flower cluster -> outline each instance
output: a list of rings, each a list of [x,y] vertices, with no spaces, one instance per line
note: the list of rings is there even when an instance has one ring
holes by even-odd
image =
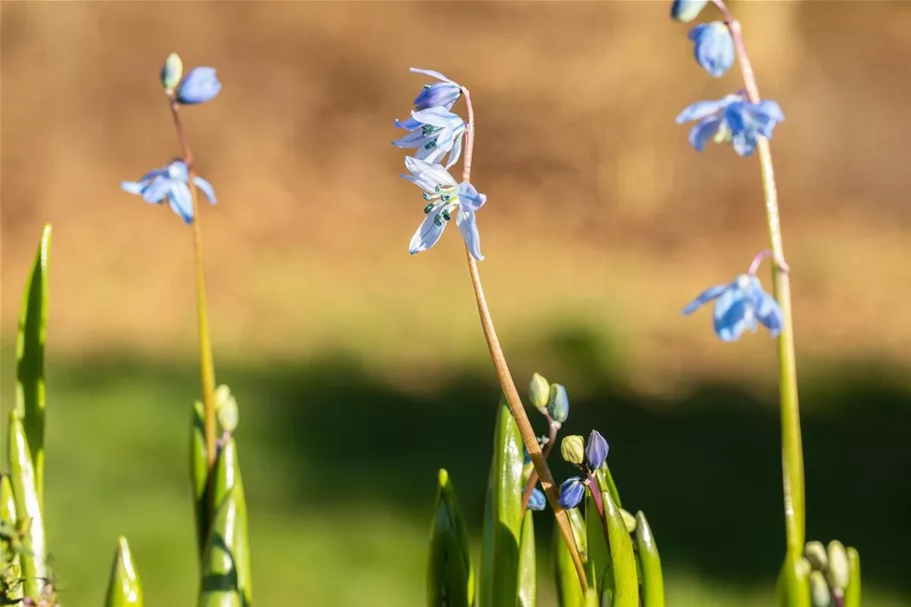
[[[462,95],[463,87],[436,71],[411,68],[411,71],[429,76],[439,81],[424,86],[413,102],[411,117],[403,121],[395,120],[395,126],[406,131],[406,135],[392,142],[397,148],[415,148],[414,155],[406,157],[405,164],[409,173],[400,176],[419,186],[423,191],[425,217],[410,241],[409,252],[415,254],[433,247],[440,239],[448,223],[454,216],[468,250],[475,259],[483,260],[475,214],[486,202],[486,196],[480,192],[468,181],[457,182],[448,171],[461,157],[464,137],[468,128],[467,122],[450,110]]]
[[[563,439],[561,446],[561,453],[564,460],[577,466],[585,474],[584,478],[578,476],[569,478],[561,484],[559,502],[564,509],[576,508],[581,502],[584,496],[586,488],[593,482],[593,473],[605,463],[609,449],[608,443],[598,431],[592,430],[587,442],[579,435],[568,436]]]

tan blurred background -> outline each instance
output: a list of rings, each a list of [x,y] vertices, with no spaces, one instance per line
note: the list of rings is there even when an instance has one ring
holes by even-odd
[[[214,102],[183,110],[200,174],[214,183],[220,204],[202,210],[216,360],[238,365],[304,364],[328,353],[352,358],[365,373],[406,394],[431,392],[459,369],[490,376],[458,236],[453,229],[434,250],[409,258],[407,243],[422,217],[419,190],[396,176],[404,169],[392,119],[404,117],[425,78],[408,73],[408,66],[436,69],[470,88],[478,117],[473,183],[490,198],[478,217],[486,259],[480,268],[505,349],[522,372],[541,367],[569,385],[578,361],[562,358],[552,336],[584,334],[594,352],[606,353],[594,369],[617,378],[634,394],[663,399],[704,381],[736,382],[772,401],[775,366],[772,341],[763,333],[729,346],[713,337],[709,309],[684,320],[679,311],[699,290],[743,272],[767,240],[757,161],[717,146],[697,154],[673,118],[686,104],[739,89],[737,72],[713,80],[694,62],[686,27],[668,19],[669,2],[233,2],[2,2],[2,190],[2,342],[13,340],[21,289],[43,221],[54,224],[49,351],[62,367],[122,352],[152,364],[185,364],[192,374],[196,338],[190,230],[166,208],[150,207],[118,187],[179,153],[157,73],[166,54],[178,50],[187,66],[214,65],[224,87]],[[780,103],[787,119],[773,135],[787,257],[791,267],[800,368],[812,373],[860,364],[893,369],[904,391],[911,362],[911,193],[908,146],[911,131],[911,2],[755,2],[732,4],[742,22],[762,93]],[[422,538],[429,502],[416,511]],[[580,379],[576,392],[595,393],[597,388]]]

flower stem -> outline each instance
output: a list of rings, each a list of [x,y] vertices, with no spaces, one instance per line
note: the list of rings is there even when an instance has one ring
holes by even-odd
[[[178,102],[170,95],[170,107],[175,127],[189,175],[188,184],[191,193],[193,212],[192,228],[193,235],[198,326],[202,391],[204,415],[204,430],[208,468],[211,473],[214,467],[216,456],[216,431],[214,393],[215,389],[215,375],[207,312],[207,303],[199,206],[197,189],[194,182],[194,172],[192,152],[180,119]]]
[[[466,245],[465,251],[472,284],[476,298],[481,324],[495,369],[509,408],[518,426],[524,445],[541,480],[542,487],[553,510],[556,521],[571,555],[583,592],[587,589],[587,580],[584,568],[567,514],[558,501],[557,487],[543,454],[512,378],[495,329],[483,290],[476,261]],[[468,122],[463,169],[463,181],[470,181],[470,176],[475,132],[474,115],[468,88],[462,87],[468,113]]]
[[[544,460],[547,460],[552,450],[557,436],[558,430],[560,426],[554,422],[549,413],[547,416],[549,429],[548,440],[542,451]],[[529,476],[523,493],[522,504],[523,515],[527,508],[531,496],[534,489],[537,484],[539,477],[537,470],[533,469]]]
[[[799,412],[793,326],[789,279],[784,254],[779,214],[777,190],[769,142],[765,137],[759,137],[758,148],[765,202],[767,224],[770,238],[772,254],[776,261],[772,268],[774,293],[783,314],[783,327],[778,339],[778,344],[782,445],[783,483],[787,541],[788,550],[799,554],[803,548],[805,537],[805,495],[802,446]],[[760,99],[758,87],[744,42],[740,25],[733,17],[722,0],[712,0],[721,11],[733,37],[748,97],[752,103],[758,103]]]

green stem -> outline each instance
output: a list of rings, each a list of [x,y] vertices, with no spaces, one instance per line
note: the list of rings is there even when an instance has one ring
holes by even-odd
[[[765,201],[766,217],[772,252],[776,263],[772,265],[773,291],[782,311],[783,325],[778,341],[779,375],[781,415],[783,481],[787,542],[788,550],[800,554],[805,541],[805,495],[802,446],[799,411],[793,325],[789,279],[787,271],[782,266],[785,258],[781,231],[777,190],[770,148],[767,138],[759,137],[758,150]],[[758,103],[760,99],[759,91],[742,35],[740,24],[733,17],[722,0],[713,0],[714,4],[720,9],[733,37],[748,97],[752,103]]]
[[[465,252],[483,330],[495,369],[509,408],[517,424],[522,438],[552,509],[558,526],[572,558],[583,592],[588,588],[587,580],[583,563],[576,545],[571,525],[566,512],[558,502],[558,490],[514,383],[494,327],[491,315],[484,294],[476,262],[466,245]],[[463,181],[468,182],[470,178],[475,129],[473,109],[468,89],[461,87],[468,113],[468,121],[463,168]]]
[[[210,472],[214,468],[216,456],[216,431],[214,395],[215,387],[215,379],[214,366],[208,320],[204,262],[200,221],[200,212],[197,189],[194,182],[195,174],[191,149],[180,119],[179,106],[175,98],[170,95],[170,106],[175,127],[189,175],[188,184],[191,193],[193,212],[193,220],[192,224],[194,252],[195,278],[197,295],[197,308],[202,395],[204,414],[204,431],[206,448],[207,466]]]

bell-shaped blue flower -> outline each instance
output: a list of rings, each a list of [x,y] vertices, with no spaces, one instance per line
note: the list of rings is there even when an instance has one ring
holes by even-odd
[[[430,108],[437,107],[444,107],[447,111],[451,109],[461,95],[461,86],[437,71],[415,68],[411,67],[409,71],[430,76],[440,81],[436,83],[425,85],[414,101],[415,110],[419,111]]]
[[[416,148],[415,157],[430,163],[441,164],[443,157],[449,154],[448,161],[445,165],[447,169],[456,163],[461,155],[463,138],[466,126],[462,118],[442,107],[433,107],[413,113],[411,118],[403,122],[396,119],[395,126],[409,131],[408,134],[392,143],[400,148]]]
[[[571,477],[562,483],[560,487],[560,493],[558,501],[564,509],[571,509],[577,507],[581,502],[585,494],[586,488],[579,477]]]
[[[604,463],[607,457],[609,449],[608,443],[598,431],[593,430],[588,438],[585,449],[585,453],[586,463],[590,470],[594,471],[600,468]]]
[[[457,183],[444,167],[412,157],[406,157],[405,164],[411,174],[401,174],[402,177],[424,189],[423,198],[427,203],[424,210],[426,216],[411,240],[409,250],[412,255],[427,250],[438,242],[447,224],[455,212],[456,222],[471,255],[478,260],[484,260],[480,250],[480,239],[475,214],[486,202],[486,195],[479,193],[475,187],[468,182]]]
[[[170,208],[188,224],[193,223],[193,209],[192,198],[189,186],[189,174],[186,164],[180,159],[173,161],[165,167],[152,170],[135,182],[125,181],[121,183],[121,187],[127,192],[141,196],[147,203],[160,204],[167,200]],[[206,196],[211,204],[216,204],[217,200],[213,188],[209,182],[201,177],[195,176],[193,182]]]
[[[731,142],[736,153],[742,156],[749,156],[755,150],[759,136],[771,138],[773,130],[777,123],[785,119],[778,104],[771,100],[764,100],[754,104],[746,100],[742,95],[733,94],[716,101],[700,101],[692,104],[683,110],[676,118],[677,124],[696,121],[689,134],[689,141],[697,151],[702,151],[708,140],[713,139],[717,142]]]
[[[538,488],[533,489],[528,502],[528,508],[534,511],[544,511],[547,502],[544,493]]]
[[[733,38],[728,27],[722,21],[715,21],[710,23],[697,25],[689,32],[689,39],[694,42],[694,53],[697,61],[712,77],[720,77],[732,67],[735,59],[735,50]]]
[[[775,299],[763,290],[758,277],[748,274],[740,274],[731,284],[713,286],[702,293],[683,309],[683,315],[689,315],[706,303],[714,300],[714,330],[722,341],[736,341],[745,330],[749,329],[755,333],[757,326],[757,321],[767,328],[773,338],[780,333],[783,323],[781,308]]]
[[[688,22],[694,20],[709,1],[707,0],[674,0],[671,9],[671,17],[677,21]]]
[[[176,98],[179,103],[188,105],[201,103],[209,101],[217,95],[221,89],[221,85],[217,77],[215,69],[210,67],[198,67],[191,70],[183,80],[177,89]]]

